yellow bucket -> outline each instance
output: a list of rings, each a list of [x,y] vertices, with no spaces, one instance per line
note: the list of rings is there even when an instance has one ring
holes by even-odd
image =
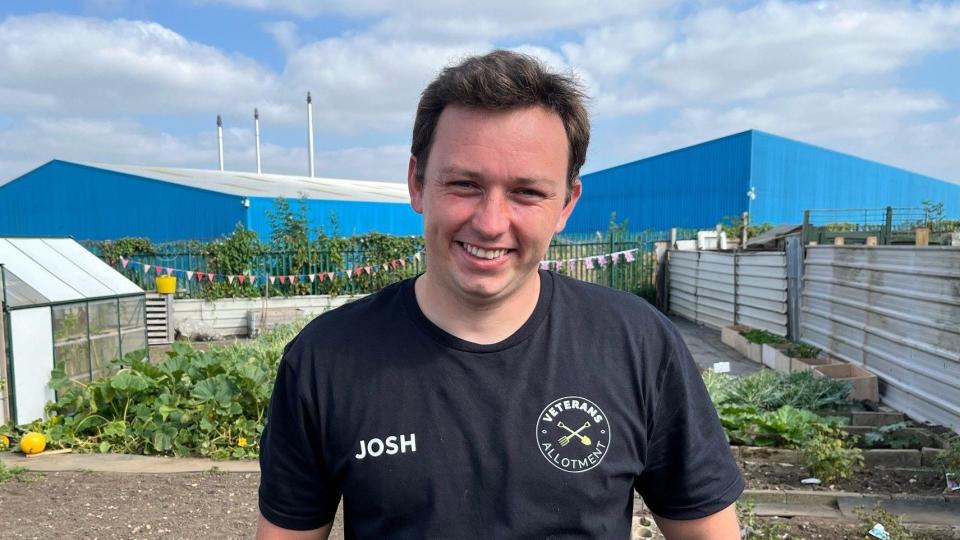
[[[156,290],[160,294],[174,294],[176,291],[176,277],[171,275],[164,275],[155,277]]]

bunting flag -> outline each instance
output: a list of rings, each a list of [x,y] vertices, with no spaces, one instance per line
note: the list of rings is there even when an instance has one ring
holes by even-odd
[[[354,274],[355,276],[359,276],[363,271],[363,268],[358,266],[354,270]]]
[[[232,284],[235,278],[235,276],[233,275],[229,275],[227,276],[229,284]]]
[[[421,254],[422,253],[418,252],[413,255],[414,260],[418,261],[418,263],[421,259]]]
[[[120,259],[123,268],[126,268],[130,261],[129,260],[121,257]]]
[[[407,263],[406,259],[399,259],[399,264],[404,267],[405,267]]]
[[[206,277],[209,282],[213,282],[215,278],[215,275],[211,273],[207,273]]]
[[[170,267],[168,267],[165,269],[166,275],[170,275],[172,274],[174,269]]]
[[[276,280],[276,276],[268,276],[268,279],[270,284],[274,284]]]
[[[549,268],[549,262],[547,261],[541,261],[540,264],[540,269],[543,270],[548,270]]]
[[[316,278],[316,274],[309,274],[308,277],[310,282],[313,283],[314,283]]]
[[[597,260],[600,266],[606,266],[608,262],[606,259],[606,255],[601,255],[597,257]]]
[[[202,282],[203,279],[206,273],[199,271],[196,272],[197,280],[201,282]]]
[[[296,281],[297,276],[293,275],[289,275],[288,278],[291,284],[295,283]]]
[[[392,260],[390,264],[393,269],[396,269],[397,265],[399,264],[397,260]]]
[[[627,263],[628,262],[632,262],[635,260],[633,255],[632,250],[629,250],[624,252],[624,257]]]
[[[316,278],[322,283],[324,280],[324,276],[326,276],[322,273],[318,273],[317,275],[316,273]]]
[[[145,273],[149,271],[151,267],[151,265],[149,264],[144,264],[143,266],[143,270]]]
[[[372,274],[372,270],[370,266],[366,266],[362,269],[369,275]]]
[[[281,275],[279,278],[281,284],[285,284],[286,282],[287,276]]]
[[[584,265],[586,269],[593,269],[594,267],[593,261],[593,257],[588,257],[582,260],[584,260]]]
[[[192,271],[186,271],[187,280],[189,281],[190,280],[193,278],[194,272]]]
[[[567,262],[567,266],[570,270],[574,270],[576,267],[577,259],[569,259]]]
[[[334,280],[335,276],[336,275],[332,272],[329,272],[327,275],[330,281]]]

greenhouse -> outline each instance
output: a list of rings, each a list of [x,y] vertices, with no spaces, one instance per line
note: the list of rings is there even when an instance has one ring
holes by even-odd
[[[18,425],[43,417],[45,404],[57,398],[49,385],[52,368],[62,368],[71,379],[85,381],[103,376],[111,370],[111,361],[147,347],[144,291],[70,238],[0,238],[0,298],[2,302],[0,325],[0,425],[11,420]]]

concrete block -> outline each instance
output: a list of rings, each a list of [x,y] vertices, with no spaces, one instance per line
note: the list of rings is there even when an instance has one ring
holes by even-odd
[[[877,427],[892,424],[903,421],[905,419],[903,414],[899,412],[871,411],[853,411],[851,414],[851,425],[862,426],[873,426]]]
[[[928,468],[935,468],[939,467],[936,458],[945,450],[938,448],[933,448],[925,447],[921,449],[921,467]]]
[[[745,501],[751,500],[758,504],[764,503],[773,504],[785,504],[787,500],[786,492],[779,490],[771,490],[749,489],[743,492],[740,497],[740,500]]]
[[[790,449],[763,447],[755,447],[743,446],[740,451],[740,457],[744,460],[796,464],[800,464],[800,456],[798,451],[794,449]]]
[[[863,451],[864,459],[864,466],[869,467],[906,468],[919,468],[921,465],[921,452],[917,450],[883,449],[872,449]]]
[[[876,428],[871,426],[855,425],[848,425],[843,427],[844,431],[850,434],[859,436],[861,438],[868,433],[876,430]]]
[[[732,454],[735,459],[739,459],[741,457],[741,453],[740,452],[741,446],[733,445],[731,445],[730,448]]]

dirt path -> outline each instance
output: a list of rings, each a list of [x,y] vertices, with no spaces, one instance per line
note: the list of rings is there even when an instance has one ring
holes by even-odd
[[[201,538],[206,539],[253,538],[257,516],[257,490],[260,474],[250,473],[129,474],[105,473],[59,473],[26,473],[0,485],[0,538],[21,539],[77,538],[116,539],[162,538],[177,539]],[[338,531],[332,538],[342,539]]]

